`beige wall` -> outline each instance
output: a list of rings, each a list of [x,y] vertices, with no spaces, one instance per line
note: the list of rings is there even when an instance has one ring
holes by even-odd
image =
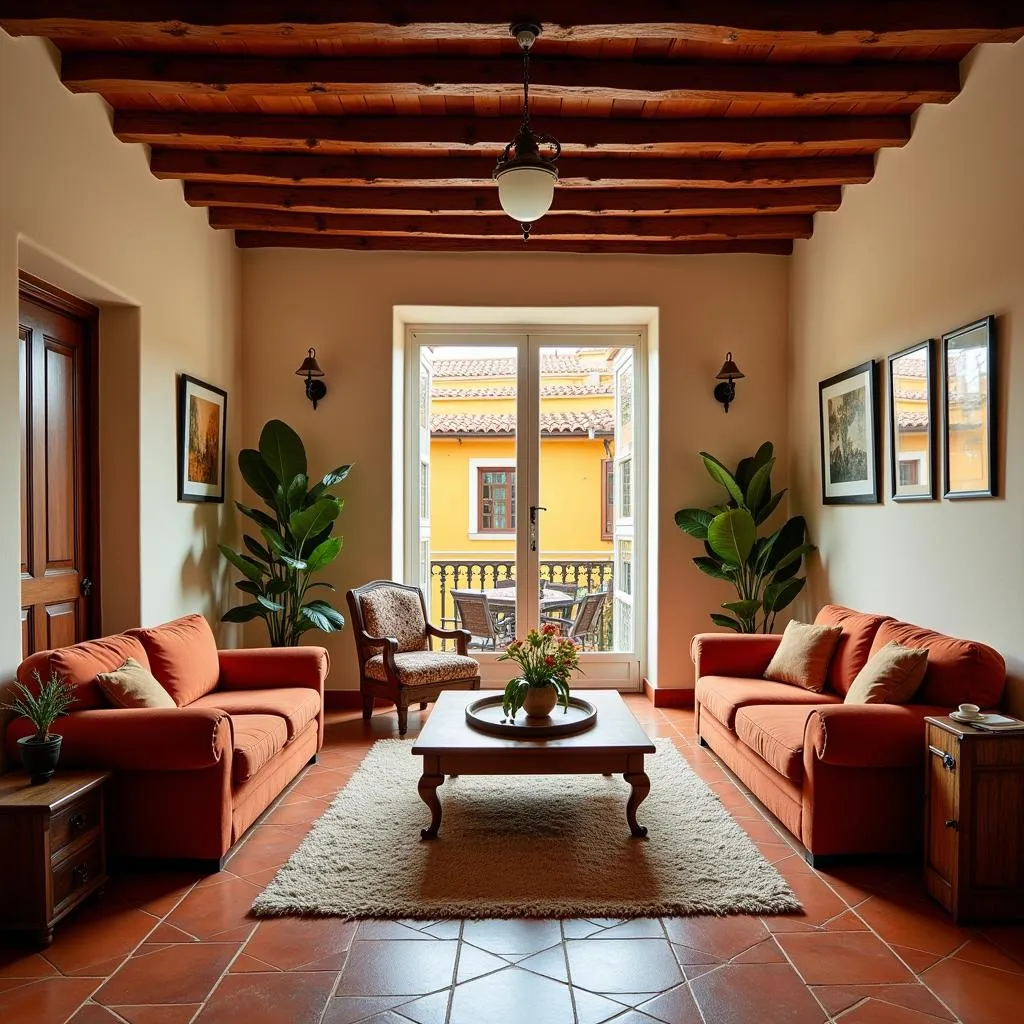
[[[232,506],[179,504],[176,500],[175,373],[185,371],[229,390],[229,467],[239,434],[242,407],[237,372],[239,337],[239,258],[229,234],[210,230],[204,212],[186,207],[178,183],[156,181],[149,172],[144,147],[119,143],[110,132],[110,110],[99,97],[70,95],[60,84],[55,51],[38,39],[12,39],[0,30],[0,433],[5,439],[0,458],[0,678],[10,675],[20,659],[18,561],[19,455],[14,440],[18,435],[17,277],[19,266],[101,306],[102,494],[104,625],[108,629],[161,621],[190,610],[218,615],[224,573],[214,542],[234,529]]]
[[[983,46],[966,63],[963,93],[947,107],[924,107],[917,117],[912,141],[903,149],[883,151],[872,184],[847,189],[841,211],[817,216],[813,239],[797,243],[792,275],[791,475],[794,505],[809,513],[812,533],[821,553],[810,597],[814,608],[826,599],[891,614],[958,635],[990,642],[1005,655],[1015,683],[1024,682],[1024,125],[1024,44]],[[920,339],[934,337],[990,313],[998,316],[999,499],[898,505],[889,498],[888,425],[883,432],[886,457],[884,503],[876,507],[821,507],[817,381],[868,359],[880,359]]]
[[[340,591],[392,572],[392,502],[392,393],[393,307],[397,305],[488,306],[659,306],[660,389],[658,542],[659,669],[656,681],[661,686],[693,686],[687,643],[693,632],[710,627],[706,612],[732,596],[726,586],[706,579],[689,562],[701,549],[674,526],[672,515],[679,506],[716,500],[717,489],[705,474],[695,452],[705,448],[732,462],[769,437],[778,443],[783,465],[786,458],[785,351],[787,327],[787,258],[762,256],[648,257],[586,257],[551,255],[410,255],[310,250],[250,250],[243,255],[243,306],[246,329],[244,442],[253,444],[264,421],[279,416],[293,425],[304,438],[315,470],[350,461],[356,465],[344,488],[347,504],[339,525],[346,544],[329,577]],[[330,392],[314,413],[294,372],[308,346],[315,346]],[[737,401],[726,416],[710,394],[726,350],[732,350],[747,378],[739,383]],[[350,631],[326,641],[335,656],[330,684],[338,689],[356,686],[355,660]]]

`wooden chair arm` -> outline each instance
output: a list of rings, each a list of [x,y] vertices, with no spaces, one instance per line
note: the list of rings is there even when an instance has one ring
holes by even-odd
[[[457,653],[461,655],[466,655],[471,636],[470,631],[463,629],[443,629],[428,623],[426,628],[428,635],[444,640],[455,640]]]
[[[398,684],[397,668],[395,664],[394,657],[398,649],[398,639],[390,637],[374,637],[362,629],[359,633],[359,642],[369,647],[382,649],[383,661],[386,673],[391,681],[397,686]]]

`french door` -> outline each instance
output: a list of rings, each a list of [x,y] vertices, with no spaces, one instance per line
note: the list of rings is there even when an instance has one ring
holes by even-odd
[[[406,442],[406,578],[423,588],[434,623],[473,629],[473,655],[479,659],[485,687],[505,685],[510,667],[498,661],[505,645],[531,628],[551,622],[582,647],[580,687],[639,689],[645,655],[645,532],[644,333],[638,328],[468,329],[464,328],[411,328],[408,335]]]

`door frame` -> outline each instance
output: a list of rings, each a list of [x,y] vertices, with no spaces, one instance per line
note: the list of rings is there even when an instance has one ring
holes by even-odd
[[[498,323],[445,324],[441,323],[405,323],[404,367],[403,440],[407,457],[403,457],[402,477],[404,485],[402,549],[405,553],[402,567],[406,582],[417,579],[419,560],[413,531],[419,524],[418,466],[419,462],[418,410],[420,347],[426,344],[459,346],[516,348],[518,373],[517,412],[520,422],[539,422],[539,349],[575,340],[584,348],[586,339],[633,337],[634,363],[634,522],[638,527],[633,550],[634,581],[633,658],[637,670],[613,685],[620,690],[641,691],[650,662],[648,613],[649,503],[652,496],[648,401],[648,325],[642,322],[618,324]],[[529,521],[529,505],[539,483],[539,466],[534,453],[524,450],[517,437],[517,460],[525,485],[517,488],[517,521],[525,527]],[[489,685],[488,675],[501,674],[502,666],[495,664],[499,652],[473,652],[480,662],[485,685]],[[516,562],[527,566],[528,527],[517,535]],[[594,662],[624,660],[616,652],[586,652],[586,660]],[[537,583],[529,575],[524,601],[537,602]],[[532,341],[536,340],[538,360],[531,360]],[[518,601],[517,615],[521,615],[524,605]]]
[[[24,298],[82,322],[84,343],[82,353],[87,404],[85,423],[83,479],[87,493],[83,497],[85,551],[83,555],[93,589],[88,601],[85,627],[87,639],[102,636],[102,607],[101,598],[99,440],[99,308],[23,270],[18,270],[19,301]]]

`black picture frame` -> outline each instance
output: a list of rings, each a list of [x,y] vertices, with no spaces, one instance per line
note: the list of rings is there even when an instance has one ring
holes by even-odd
[[[887,360],[887,402],[892,499],[897,502],[931,501],[936,499],[936,436],[935,339],[926,339],[890,355]],[[905,450],[900,441],[904,433],[924,436],[925,446],[923,450],[909,447]],[[923,380],[923,390],[899,391],[896,380]],[[902,468],[916,464],[917,480],[904,482]],[[911,409],[900,409],[899,402],[911,405]]]
[[[227,405],[227,391],[182,372],[178,377],[177,427],[177,493],[179,502],[200,503],[223,503],[225,499],[225,486]]]
[[[826,505],[873,504],[880,500],[878,396],[876,360],[869,360],[819,383],[819,425],[821,448],[822,503]]]
[[[998,492],[996,445],[997,402],[996,321],[995,315],[988,315],[942,336],[943,456],[943,490],[945,499],[954,500],[997,497]],[[963,419],[975,413],[975,419]]]

